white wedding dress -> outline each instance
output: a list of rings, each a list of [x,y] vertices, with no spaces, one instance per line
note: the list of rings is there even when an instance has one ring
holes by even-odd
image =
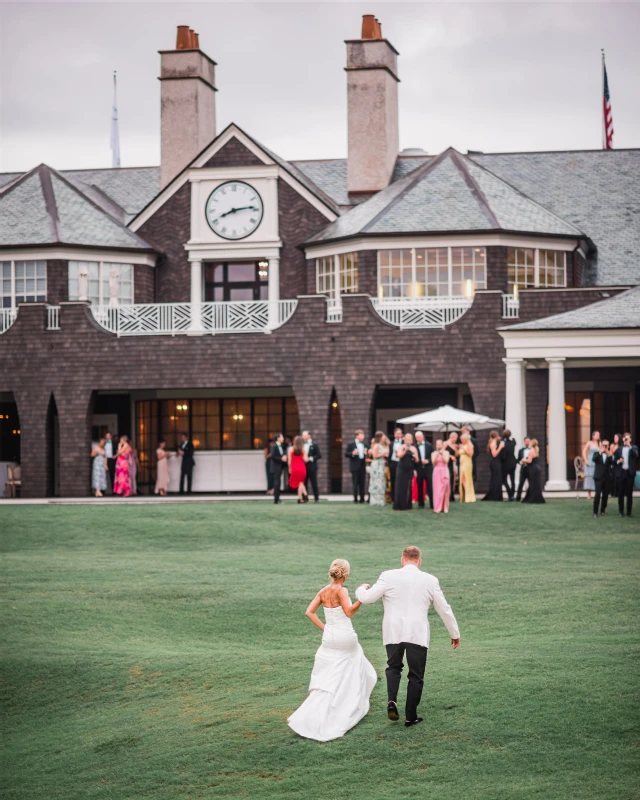
[[[368,713],[370,695],[377,681],[377,676],[373,667],[366,658],[350,619],[345,614],[342,607],[331,608],[323,607],[325,616],[325,627],[322,638],[322,643],[316,654],[307,699],[288,719],[289,726],[301,736],[319,741],[328,741],[342,736],[353,727]]]

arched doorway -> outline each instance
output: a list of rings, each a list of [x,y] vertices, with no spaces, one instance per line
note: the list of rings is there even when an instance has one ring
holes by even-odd
[[[329,411],[329,441],[330,445],[329,449],[330,489],[331,493],[341,493],[342,489],[342,425],[340,408],[335,389],[332,394]]]

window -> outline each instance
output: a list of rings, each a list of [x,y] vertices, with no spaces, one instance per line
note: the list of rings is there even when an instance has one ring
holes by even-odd
[[[467,295],[469,290],[486,289],[486,250],[482,247],[444,247],[378,251],[379,274],[378,279],[378,293],[380,298],[459,296]]]
[[[79,261],[70,261],[68,269],[68,284],[69,300],[80,300],[80,286],[82,274],[87,274],[87,298],[92,304],[99,305],[129,304],[133,303],[133,266],[129,264],[123,264],[107,262]]]
[[[518,288],[537,287],[566,287],[566,251],[543,250],[524,248],[508,248],[508,293],[513,293],[515,284]]]
[[[0,263],[0,268],[2,275],[2,307],[7,308],[16,307],[19,303],[28,302],[46,302],[47,289],[46,284],[46,261],[5,261]]]
[[[328,256],[316,259],[316,291],[320,294],[327,294],[331,297],[336,297],[336,287],[339,287],[339,294],[354,293],[358,292],[358,254],[356,252],[344,254]]]
[[[209,263],[205,264],[205,301],[255,301],[268,299],[268,262],[264,261],[258,262],[252,261],[248,262],[237,262]]]

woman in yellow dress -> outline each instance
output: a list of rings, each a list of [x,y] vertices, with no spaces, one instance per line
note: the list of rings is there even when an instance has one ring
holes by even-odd
[[[472,467],[472,459],[474,452],[474,447],[467,432],[461,435],[460,444],[458,450],[460,462],[459,475],[459,481],[460,501],[466,503],[471,503],[476,501],[476,499],[473,482]]]

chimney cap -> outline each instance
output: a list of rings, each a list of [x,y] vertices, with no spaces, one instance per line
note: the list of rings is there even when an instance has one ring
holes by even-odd
[[[361,39],[383,39],[381,25],[378,19],[374,15],[368,14],[363,16],[362,23],[362,30]]]
[[[187,25],[177,25],[176,44],[176,50],[186,50],[199,49],[199,35]]]

